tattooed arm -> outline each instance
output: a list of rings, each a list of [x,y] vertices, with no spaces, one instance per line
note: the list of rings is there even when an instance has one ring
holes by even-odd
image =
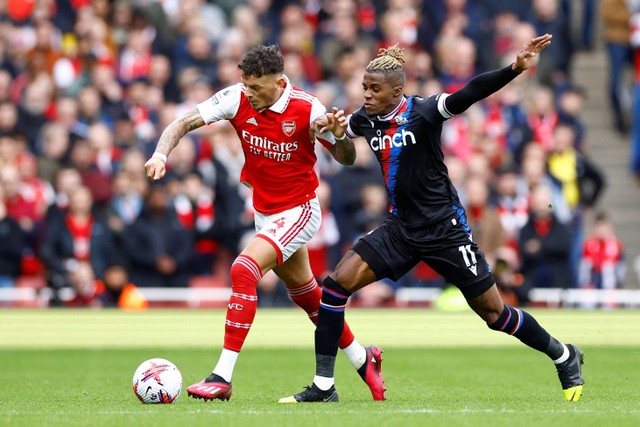
[[[157,144],[155,152],[145,164],[145,168],[146,176],[152,180],[160,180],[166,173],[166,164],[167,158],[170,153],[184,136],[189,132],[203,126],[205,123],[198,109],[194,108],[168,125],[163,132]]]

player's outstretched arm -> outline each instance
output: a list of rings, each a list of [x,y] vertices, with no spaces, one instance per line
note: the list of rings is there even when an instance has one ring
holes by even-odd
[[[166,173],[166,163],[168,155],[179,142],[187,133],[204,125],[205,123],[198,109],[194,108],[169,124],[163,132],[157,144],[155,152],[145,164],[145,168],[146,176],[152,180],[160,180]]]
[[[355,145],[351,139],[347,137],[345,133],[348,126],[348,119],[343,110],[333,107],[332,112],[321,116],[313,122],[312,129],[319,129],[315,133],[320,134],[328,131],[332,132],[336,140],[336,142],[329,150],[335,160],[344,165],[353,165],[356,157]]]
[[[522,72],[530,67],[539,53],[551,44],[552,35],[547,34],[531,39],[527,44],[523,46],[516,56],[516,61],[508,66],[497,70],[484,73],[477,76],[472,79],[461,89],[447,97],[445,101],[445,109],[452,115],[460,114],[465,111],[473,104],[483,99],[496,92],[505,86]]]
[[[513,71],[520,73],[524,71],[534,64],[537,56],[540,52],[550,45],[553,36],[549,34],[546,34],[532,39],[522,47],[516,56],[516,60],[512,65]]]

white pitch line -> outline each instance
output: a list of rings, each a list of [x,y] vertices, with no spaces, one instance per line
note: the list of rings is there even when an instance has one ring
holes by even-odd
[[[488,409],[475,409],[463,408],[456,410],[445,410],[425,408],[423,409],[400,409],[380,410],[380,414],[453,414],[542,414],[602,414],[605,412],[588,409],[575,409],[557,410],[553,409],[545,410],[525,410],[503,409],[498,410]],[[237,410],[233,409],[225,410],[198,410],[181,410],[175,414],[229,414],[260,415],[297,414],[313,415],[318,413],[317,411],[295,410],[267,410],[263,411],[255,410]],[[101,415],[130,415],[141,414],[140,410],[132,411],[125,410],[121,411],[95,411],[90,413]],[[322,414],[358,414],[363,411],[360,409],[329,410],[323,409]],[[29,411],[12,411],[0,411],[1,415],[39,415],[43,412]],[[85,412],[58,411],[51,412],[47,411],[47,414],[60,415],[85,415]],[[640,410],[628,410],[624,411],[616,410],[616,414],[632,415],[640,414]]]

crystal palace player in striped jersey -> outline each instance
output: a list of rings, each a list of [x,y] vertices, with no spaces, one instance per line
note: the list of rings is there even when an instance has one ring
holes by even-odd
[[[154,181],[165,176],[167,156],[185,134],[204,125],[220,120],[229,120],[242,143],[245,161],[240,180],[253,189],[256,235],[232,264],[230,272],[232,291],[226,316],[224,345],[217,364],[209,377],[187,388],[188,394],[195,398],[228,400],[232,394],[231,381],[236,361],[254,319],[257,307],[256,286],[264,274],[272,270],[283,280],[293,301],[307,312],[310,319],[315,323],[322,293],[312,274],[306,244],[318,230],[321,220],[321,212],[316,192],[318,180],[314,167],[316,160],[314,145],[317,140],[342,164],[351,165],[355,159],[354,143],[345,138],[337,140],[330,131],[318,132],[318,118],[326,120],[326,109],[316,97],[292,86],[285,74],[283,58],[277,46],[256,46],[245,54],[238,67],[242,72],[242,82],[222,90],[170,124],[162,134],[155,152],[145,165],[147,176]],[[381,350],[376,346],[362,347],[346,325],[340,337],[340,347],[369,387],[375,400],[383,400],[385,390],[381,373]],[[336,120],[345,122],[344,113],[334,110]]]
[[[513,335],[530,347],[545,353],[554,361],[566,399],[575,401],[580,398],[584,381],[581,373],[582,351],[576,346],[559,342],[543,329],[531,315],[522,310],[504,305],[483,254],[473,241],[458,195],[449,178],[443,159],[440,136],[443,122],[454,115],[462,113],[474,103],[499,90],[533,64],[536,56],[551,43],[551,35],[547,34],[530,40],[519,52],[514,63],[501,69],[476,76],[463,88],[450,95],[442,93],[426,98],[402,95],[405,79],[402,50],[395,46],[385,50],[367,66],[363,80],[364,106],[349,117],[348,123],[328,117],[321,130],[330,130],[339,137],[345,133],[348,138],[364,137],[380,163],[391,203],[390,215],[385,223],[360,239],[325,280],[315,338],[316,352],[316,372],[312,386],[295,395],[280,399],[281,403],[337,401],[337,393],[334,386],[334,366],[338,340],[343,327],[344,312],[349,296],[366,285],[383,278],[398,279],[422,260],[460,289],[471,307],[487,324],[489,328]]]

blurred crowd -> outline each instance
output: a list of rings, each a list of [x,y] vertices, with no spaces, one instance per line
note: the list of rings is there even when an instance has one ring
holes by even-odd
[[[595,0],[584,0],[584,17],[574,18],[570,0],[286,0],[1,0],[0,9],[0,287],[19,286],[22,280],[39,276],[52,290],[72,288],[76,297],[52,303],[87,305],[119,305],[126,287],[185,287],[200,277],[226,277],[229,264],[253,229],[251,192],[238,183],[243,161],[241,143],[228,123],[217,123],[186,135],[168,159],[169,176],[152,184],[145,179],[143,166],[167,124],[219,90],[240,80],[237,63],[250,45],[278,43],[285,57],[285,72],[293,84],[313,93],[329,108],[336,106],[352,112],[362,104],[361,75],[378,48],[398,43],[405,49],[406,93],[425,96],[457,90],[476,74],[510,64],[524,42],[539,34],[553,33],[553,42],[528,74],[444,125],[443,147],[452,180],[460,192],[476,242],[485,252],[507,301],[526,305],[530,289],[538,287],[618,287],[624,274],[623,249],[605,213],[591,214],[604,186],[604,177],[585,149],[586,127],[581,115],[586,92],[572,82],[572,57],[578,49],[593,49],[594,19],[599,17]],[[356,165],[343,168],[318,148],[319,193],[324,211],[324,225],[309,245],[314,274],[321,280],[356,239],[384,220],[388,204],[380,171],[367,144],[359,144]],[[444,286],[443,280],[425,265],[420,265],[399,283],[380,282],[358,296],[361,304],[376,305],[390,302],[397,287]],[[267,275],[260,284],[260,302],[269,306],[288,303],[276,277]],[[625,122],[613,123],[624,131]]]

